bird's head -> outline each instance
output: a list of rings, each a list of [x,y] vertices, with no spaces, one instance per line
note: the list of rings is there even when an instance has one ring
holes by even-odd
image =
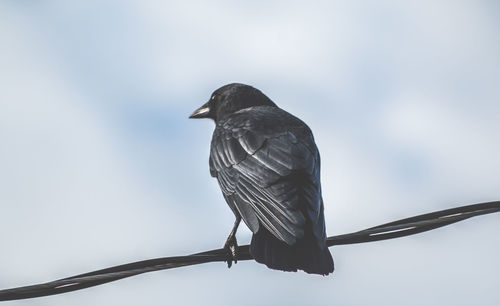
[[[213,92],[209,101],[193,112],[193,114],[188,118],[212,118],[216,123],[235,112],[253,106],[277,106],[272,101],[259,90],[248,85],[236,83],[232,83],[221,87]]]

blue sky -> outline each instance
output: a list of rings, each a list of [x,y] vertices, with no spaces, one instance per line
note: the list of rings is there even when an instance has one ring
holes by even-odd
[[[208,169],[208,152],[213,122],[187,120],[188,115],[207,100],[213,90],[229,82],[244,82],[259,88],[283,108],[302,118],[313,130],[322,158],[322,179],[328,235],[340,234],[425,212],[500,198],[500,138],[500,73],[499,6],[493,1],[311,1],[257,1],[246,3],[231,1],[145,1],[1,1],[0,6],[0,217],[0,288],[5,288],[46,281],[122,263],[156,257],[186,254],[222,246],[234,219]],[[337,266],[334,275],[327,277],[272,271],[252,262],[241,262],[229,270],[221,263],[147,274],[79,292],[33,300],[13,302],[8,305],[127,305],[168,303],[182,305],[253,305],[260,304],[289,305],[499,305],[500,244],[498,215],[480,217],[417,236],[383,242],[331,248]],[[251,233],[242,225],[238,236],[240,244],[249,242]]]

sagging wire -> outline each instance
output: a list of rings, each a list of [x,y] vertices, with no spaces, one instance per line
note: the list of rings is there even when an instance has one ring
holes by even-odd
[[[0,290],[0,301],[18,300],[59,294],[95,286],[144,273],[193,265],[212,262],[224,262],[227,258],[226,249],[215,249],[209,251],[183,256],[166,257],[135,262],[99,270],[40,284],[9,289]],[[334,236],[327,238],[327,245],[330,246],[353,244],[384,240],[402,237],[424,232],[465,220],[472,217],[499,212],[500,208],[500,201],[495,201],[458,207],[425,214],[399,220],[352,233]],[[249,251],[249,244],[238,247],[238,261],[253,259]]]

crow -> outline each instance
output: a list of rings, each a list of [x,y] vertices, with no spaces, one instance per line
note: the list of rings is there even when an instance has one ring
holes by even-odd
[[[280,108],[258,89],[244,84],[232,83],[215,90],[208,101],[194,112],[189,118],[212,118],[216,124],[211,143],[209,165],[211,176],[217,179],[225,200],[235,215],[235,223],[224,245],[228,253],[228,268],[237,260],[237,243],[235,235],[242,218],[253,234],[250,247],[250,253],[254,259],[270,268],[285,271],[293,271],[302,270],[308,273],[326,275],[334,271],[333,259],[326,245],[326,235],[323,204],[320,181],[320,157],[311,130],[304,122]]]

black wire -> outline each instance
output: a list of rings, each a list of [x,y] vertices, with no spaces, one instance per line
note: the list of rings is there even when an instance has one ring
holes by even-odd
[[[215,249],[209,251],[183,256],[167,257],[140,261],[112,267],[36,285],[0,290],[0,301],[18,300],[58,294],[82,289],[103,284],[143,273],[211,262],[227,261],[227,252],[223,249]],[[482,203],[458,207],[412,217],[384,224],[356,232],[329,237],[326,242],[328,246],[352,244],[391,239],[416,234],[448,225],[476,216],[493,213],[500,211],[500,201]],[[253,259],[249,251],[249,244],[238,247],[238,261]]]

